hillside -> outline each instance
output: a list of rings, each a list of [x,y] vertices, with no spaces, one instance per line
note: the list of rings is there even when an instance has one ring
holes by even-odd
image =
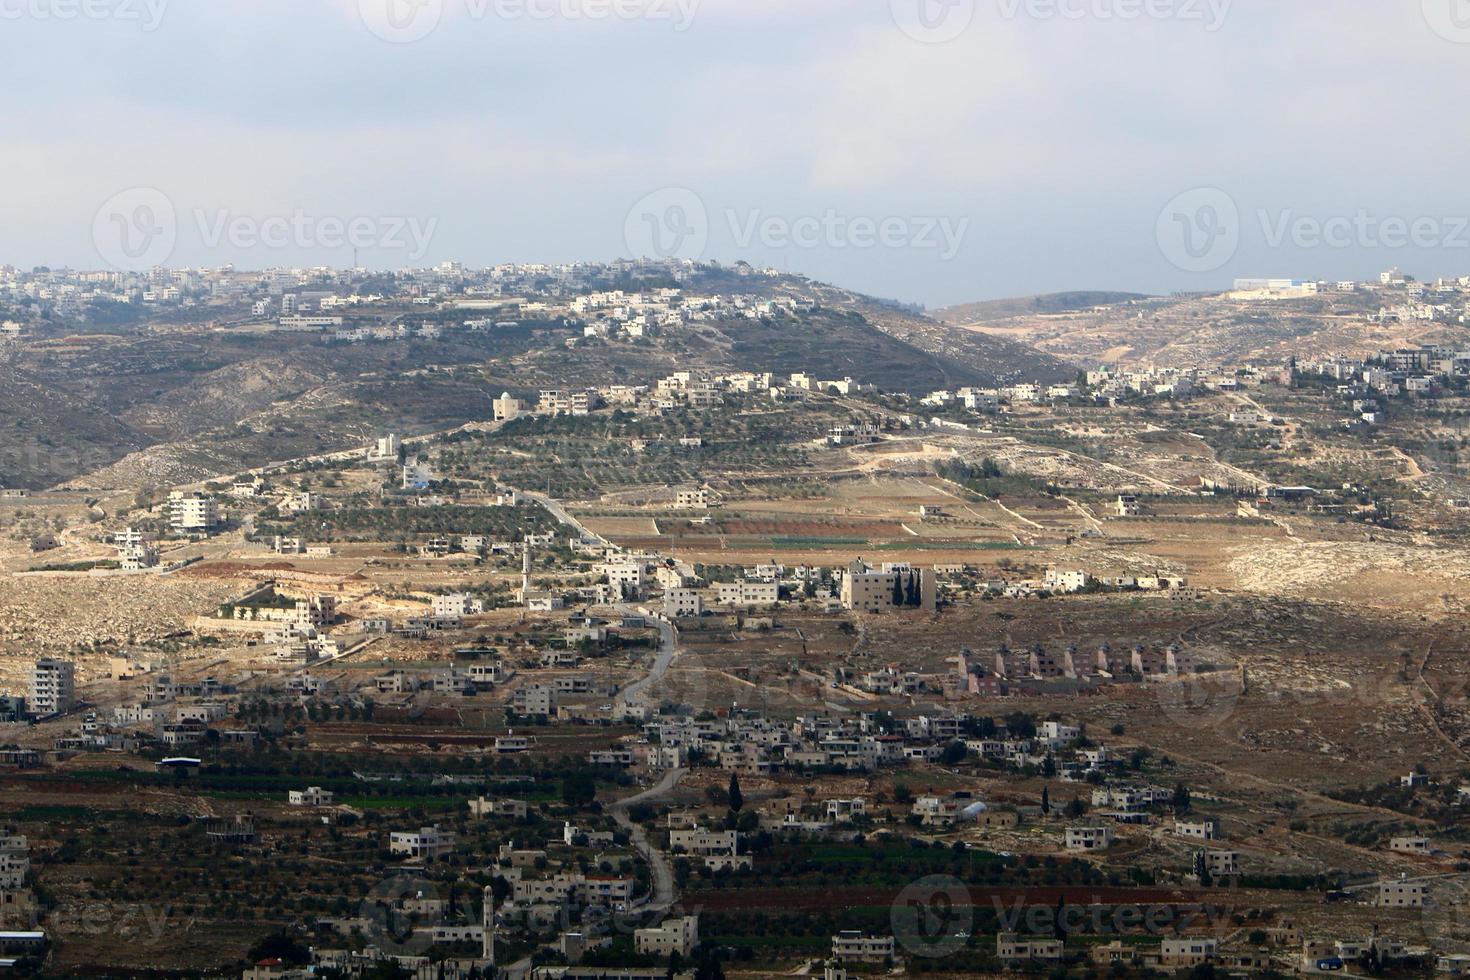
[[[1369,292],[1285,300],[1237,299],[1225,294],[1128,300],[1119,304],[1058,313],[1029,313],[969,320],[958,317],[958,307],[943,313],[962,331],[994,341],[1012,341],[1085,367],[1108,364],[1180,367],[1248,363],[1276,363],[1289,356],[1307,359],[1340,356],[1366,356],[1380,350],[1437,343],[1458,346],[1470,341],[1470,331],[1461,325],[1430,321],[1380,322],[1373,318],[1384,303]]]
[[[99,466],[121,454],[144,446],[148,437],[115,418],[107,409],[32,378],[11,366],[0,366],[0,487],[35,488],[49,486],[73,474]]]
[[[1028,315],[1064,313],[1088,310],[1096,306],[1113,305],[1149,298],[1143,294],[1107,291],[1069,291],[1055,293],[977,302],[948,307],[933,311],[934,318],[950,324],[971,324]]]
[[[1020,340],[955,329],[952,325],[931,317],[916,314],[850,291],[815,284],[811,294],[825,304],[859,313],[875,328],[907,346],[973,372],[977,384],[991,386],[1024,380],[1061,381],[1073,377],[1078,369],[1064,357],[1039,350]]]
[[[39,340],[15,350],[0,403],[18,448],[0,466],[0,484],[36,488],[62,483],[99,491],[176,485],[291,457],[348,449],[390,429],[406,436],[490,418],[492,399],[505,389],[533,402],[539,389],[648,384],[675,371],[809,373],[821,378],[851,378],[893,392],[924,393],[941,388],[993,385],[1015,379],[1053,380],[1072,376],[1075,367],[1014,340],[964,331],[855,293],[788,276],[745,281],[721,270],[685,287],[692,292],[796,297],[820,304],[813,310],[760,317],[728,316],[632,339],[584,338],[580,326],[557,317],[502,322],[493,329],[465,330],[465,315],[445,308],[413,316],[441,327],[442,336],[356,344],[331,343],[318,334],[281,334],[159,321],[133,332],[81,332]]]

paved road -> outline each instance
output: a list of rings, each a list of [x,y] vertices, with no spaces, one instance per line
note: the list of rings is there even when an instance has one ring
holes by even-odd
[[[680,768],[667,771],[653,787],[613,803],[609,810],[615,821],[629,834],[634,846],[649,864],[653,879],[653,891],[649,901],[642,907],[646,910],[663,911],[672,906],[677,898],[671,859],[651,844],[643,827],[632,820],[627,811],[636,804],[655,801],[672,791],[688,770]]]
[[[572,515],[557,501],[545,495],[527,491],[516,491],[522,496],[537,503],[547,510],[554,518],[564,525],[576,530],[583,538],[595,541],[605,547],[614,547],[611,541],[589,529],[582,522]]]
[[[642,615],[653,620],[661,634],[660,647],[650,671],[646,676],[624,688],[616,699],[617,709],[625,709],[633,704],[641,703],[649,689],[661,681],[678,655],[677,630],[668,620],[658,617],[649,617],[629,606],[619,606],[618,610],[623,616]]]

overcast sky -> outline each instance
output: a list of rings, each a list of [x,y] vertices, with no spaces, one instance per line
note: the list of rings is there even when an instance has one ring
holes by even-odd
[[[637,251],[744,259],[928,306],[1065,288],[1164,291],[1221,287],[1237,276],[1361,279],[1393,264],[1422,277],[1470,274],[1470,144],[1462,102],[1470,86],[1470,3],[1465,0],[992,0],[617,0],[623,15],[608,15],[609,0],[0,0],[5,179],[0,194],[0,262],[96,268],[118,263],[108,228],[169,222],[168,265],[351,264],[350,226],[364,266],[610,259]]]

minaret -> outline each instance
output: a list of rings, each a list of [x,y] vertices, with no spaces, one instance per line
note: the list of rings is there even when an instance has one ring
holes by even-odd
[[[531,548],[528,540],[523,540],[522,585],[522,603],[526,602],[531,592]]]
[[[495,966],[495,917],[493,888],[486,886],[483,891],[483,936],[482,957],[491,967]]]

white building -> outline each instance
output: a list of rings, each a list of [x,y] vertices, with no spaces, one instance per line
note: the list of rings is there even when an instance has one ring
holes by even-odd
[[[697,915],[687,915],[676,918],[670,918],[656,928],[635,929],[635,949],[638,954],[660,957],[668,957],[676,953],[683,958],[688,958],[699,943]]]
[[[756,606],[773,605],[779,601],[779,584],[774,582],[765,582],[749,580],[742,580],[734,583],[717,583],[716,588],[717,600],[721,605],[736,606]]]
[[[1111,827],[1099,826],[1095,827],[1068,827],[1065,836],[1065,846],[1067,851],[1076,851],[1099,850],[1105,849],[1112,844],[1114,832]]]
[[[176,532],[185,533],[208,532],[219,524],[218,504],[214,499],[196,491],[175,491],[170,494],[167,509],[170,527]]]
[[[1049,591],[1056,593],[1073,593],[1081,591],[1087,587],[1090,581],[1088,573],[1083,570],[1064,570],[1052,568],[1046,571],[1043,582],[1044,587]]]
[[[396,856],[422,860],[426,862],[444,858],[451,854],[455,845],[455,835],[451,832],[443,831],[436,825],[409,832],[393,832],[390,837],[390,852]]]
[[[465,616],[475,615],[484,611],[483,600],[475,599],[466,593],[434,596],[432,600],[432,614],[435,619],[446,620],[457,620]]]
[[[1176,820],[1174,831],[1177,835],[1204,841],[1212,841],[1220,839],[1221,835],[1220,826],[1218,819],[1210,817],[1193,820]]]
[[[510,421],[516,419],[524,409],[523,402],[504,391],[501,396],[493,401],[494,420],[498,422]]]
[[[290,806],[313,807],[324,807],[332,805],[334,797],[333,792],[317,787],[310,787],[304,790],[292,790],[288,792],[288,802]]]
[[[369,460],[386,461],[397,461],[402,444],[396,435],[391,433],[379,439],[368,451]]]

